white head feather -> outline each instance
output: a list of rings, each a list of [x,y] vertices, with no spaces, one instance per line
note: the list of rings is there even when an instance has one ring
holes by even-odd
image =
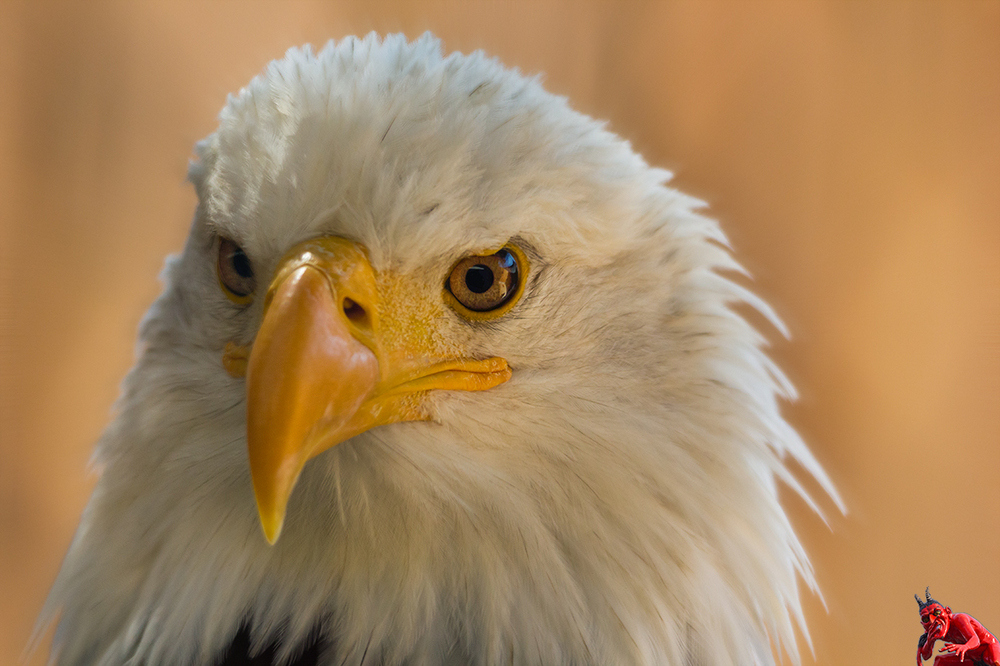
[[[281,636],[287,653],[322,619],[340,663],[477,664],[771,664],[771,641],[795,653],[793,623],[803,627],[795,575],[814,586],[806,557],[778,500],[775,478],[792,481],[783,461],[794,458],[836,499],[827,477],[779,411],[778,399],[794,391],[761,349],[763,339],[730,306],[748,301],[781,326],[763,303],[716,271],[737,270],[717,224],[695,212],[703,204],[665,186],[669,173],[648,167],[629,145],[530,80],[479,53],[443,57],[437,39],[370,36],[328,44],[320,53],[294,48],[226,103],[218,131],[200,144],[190,174],[200,198],[188,244],[165,270],[166,288],[141,325],[141,357],[126,381],[117,416],[95,454],[103,472],[49,600],[47,618],[62,611],[55,642],[60,664],[203,663],[225,646],[244,619],[251,618],[258,645]],[[261,535],[247,466],[245,383],[226,374],[219,361],[226,341],[251,342],[262,315],[260,305],[239,311],[219,291],[211,250],[216,232],[238,240],[263,277],[292,245],[318,235],[341,235],[367,246],[374,270],[400,276],[415,299],[439,299],[446,272],[460,257],[518,239],[533,265],[524,298],[510,314],[489,324],[471,324],[444,307],[433,323],[442,338],[476,356],[506,357],[515,373],[510,381],[489,391],[432,393],[434,421],[378,427],[331,449],[308,464],[292,498],[283,536],[272,548]]]

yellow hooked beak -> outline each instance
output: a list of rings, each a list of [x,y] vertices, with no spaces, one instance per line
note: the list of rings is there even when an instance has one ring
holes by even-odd
[[[407,321],[395,312],[408,304],[382,302],[375,275],[362,246],[341,238],[329,237],[301,243],[281,262],[266,295],[264,317],[246,365],[248,407],[247,430],[250,469],[261,523],[267,540],[273,544],[280,535],[289,498],[306,462],[329,448],[374,427],[404,421],[429,420],[421,405],[423,394],[432,389],[477,391],[488,389],[507,381],[512,373],[503,358],[480,360],[445,358],[434,352],[430,337],[383,330],[381,320]]]

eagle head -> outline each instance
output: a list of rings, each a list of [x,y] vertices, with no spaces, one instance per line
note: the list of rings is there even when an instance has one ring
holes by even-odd
[[[775,479],[793,482],[784,462],[795,459],[835,498],[827,477],[780,413],[778,400],[794,391],[762,350],[762,338],[731,306],[747,302],[778,323],[765,304],[722,273],[739,270],[716,223],[699,213],[702,203],[665,185],[670,174],[651,167],[623,141],[528,78],[481,53],[444,55],[436,38],[368,37],[289,51],[227,102],[216,132],[200,143],[189,174],[200,198],[185,249],[166,263],[164,291],[141,323],[140,354],[95,459],[102,473],[50,598],[47,614],[59,614],[54,653],[62,664],[212,663],[243,627],[251,633],[251,654],[277,643],[276,660],[289,660],[311,631],[326,636],[329,663],[440,664],[771,664],[771,642],[795,652],[793,624],[802,624],[796,577],[814,586],[807,560],[779,500]]]

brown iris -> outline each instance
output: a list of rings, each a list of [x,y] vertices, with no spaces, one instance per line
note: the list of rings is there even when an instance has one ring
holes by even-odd
[[[228,238],[219,238],[217,271],[219,280],[224,292],[230,299],[239,304],[249,303],[256,288],[256,283],[252,265],[249,258],[240,246]]]
[[[446,287],[458,303],[473,312],[482,313],[496,310],[512,299],[517,292],[520,284],[520,271],[516,255],[509,248],[504,248],[492,255],[466,257],[457,263],[450,274]]]

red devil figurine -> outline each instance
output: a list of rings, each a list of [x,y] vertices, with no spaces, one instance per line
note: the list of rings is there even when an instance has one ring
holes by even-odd
[[[930,597],[928,588],[925,592],[926,601],[921,601],[919,596],[915,595],[919,606],[920,618],[925,631],[918,641],[917,666],[950,666],[967,663],[971,666],[1000,666],[1000,646],[996,637],[971,616],[963,613],[952,613],[951,609]]]

